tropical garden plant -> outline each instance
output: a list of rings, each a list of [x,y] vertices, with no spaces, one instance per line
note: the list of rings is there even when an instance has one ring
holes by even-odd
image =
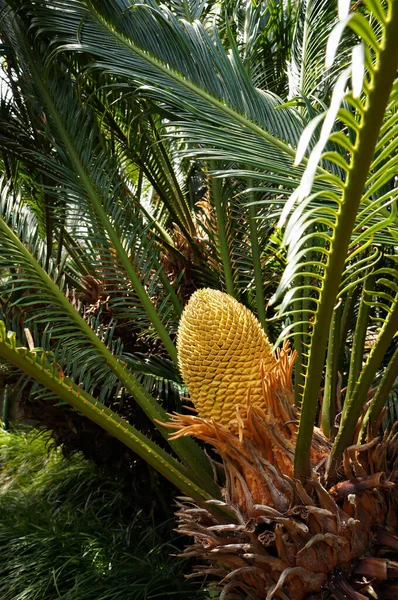
[[[222,598],[395,598],[397,591],[397,446],[395,390],[398,373],[397,326],[397,129],[398,1],[331,2],[154,2],[60,0],[2,1],[2,36],[8,85],[1,106],[0,139],[4,172],[0,223],[2,304],[0,353],[8,365],[8,378],[22,372],[35,400],[67,403],[125,444],[183,492],[178,511],[181,532],[195,537],[186,553],[205,562],[197,571],[219,579]],[[136,402],[165,439],[148,436],[122,414],[126,399]],[[198,414],[182,412],[181,401],[186,392],[177,364]]]
[[[184,578],[185,560],[170,559],[170,554],[181,551],[181,541],[172,530],[173,521],[169,519],[156,527],[136,505],[136,494],[130,489],[122,489],[118,477],[99,474],[92,464],[77,453],[70,459],[64,459],[61,448],[55,448],[48,433],[31,428],[23,431],[0,431],[0,506],[2,517],[0,528],[0,592],[3,600],[42,599],[52,600],[56,598],[90,600],[145,600],[164,597],[192,598],[208,600],[209,594],[195,589]]]

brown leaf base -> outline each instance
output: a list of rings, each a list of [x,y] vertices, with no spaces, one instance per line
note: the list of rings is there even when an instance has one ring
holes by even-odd
[[[315,434],[311,452],[312,477],[303,483],[293,478],[293,459],[297,429],[297,413],[292,401],[291,370],[294,359],[286,347],[279,355],[277,368],[264,379],[263,391],[266,408],[251,404],[249,394],[246,406],[237,406],[236,419],[226,426],[211,420],[189,415],[175,415],[170,426],[178,431],[173,436],[191,435],[211,444],[222,458],[225,480],[223,485],[224,505],[236,516],[229,521],[219,521],[212,511],[212,502],[200,507],[188,498],[179,498],[177,514],[179,532],[193,537],[194,541],[185,551],[185,556],[196,557],[199,563],[192,577],[205,575],[216,580],[221,590],[220,600],[269,600],[276,598],[283,600],[357,600],[398,598],[398,434],[395,430],[366,444],[353,446],[346,451],[338,480],[332,488],[326,490],[324,478],[325,464],[330,451],[330,444],[318,430]]]
[[[254,490],[269,488],[269,504],[258,503],[253,496],[238,464],[224,459],[226,480],[224,505],[237,516],[231,523],[219,523],[209,510],[197,507],[190,499],[179,499],[177,513],[179,531],[194,537],[194,543],[186,549],[185,555],[197,558],[202,565],[197,567],[193,576],[208,575],[216,578],[222,591],[221,600],[228,599],[270,600],[275,597],[285,600],[319,599],[354,600],[396,598],[398,580],[397,521],[398,495],[396,464],[392,472],[387,466],[389,454],[397,456],[398,444],[397,436],[389,435],[368,451],[357,451],[356,464],[362,469],[385,468],[383,477],[367,476],[378,486],[362,489],[365,477],[361,478],[359,492],[354,491],[355,481],[341,480],[350,485],[350,493],[343,497],[323,487],[320,476],[315,473],[304,485],[281,472],[280,468],[265,465],[252,448],[253,461],[258,461],[258,472]],[[240,490],[237,496],[237,480]]]

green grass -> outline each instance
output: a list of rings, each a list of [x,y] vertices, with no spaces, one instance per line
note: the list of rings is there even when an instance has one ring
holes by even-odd
[[[167,598],[205,600],[207,596],[184,581],[182,560],[169,555],[180,551],[171,540],[171,522],[155,528],[134,506],[134,500],[121,493],[117,482],[108,477],[98,476],[92,466],[78,454],[69,460],[63,459],[60,449],[48,448],[48,437],[33,431],[26,433],[10,433],[0,429],[0,599],[6,600],[143,600]]]

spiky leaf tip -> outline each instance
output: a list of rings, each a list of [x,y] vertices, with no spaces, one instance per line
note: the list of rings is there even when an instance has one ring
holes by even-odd
[[[266,373],[275,367],[276,361],[271,345],[259,322],[252,312],[226,293],[206,288],[198,291],[193,294],[183,312],[179,327],[177,345],[180,371],[199,416],[206,418],[211,418],[226,425],[235,417],[237,404],[245,405],[249,392],[251,404],[264,405],[261,371],[261,366]]]

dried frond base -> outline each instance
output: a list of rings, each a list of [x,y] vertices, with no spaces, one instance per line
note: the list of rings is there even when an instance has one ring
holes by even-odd
[[[398,499],[397,476],[398,435],[387,435],[371,447],[355,448],[355,458],[345,457],[350,470],[344,473],[341,482],[328,491],[322,485],[320,476],[314,472],[312,479],[303,485],[269,464],[251,448],[252,464],[252,480],[247,479],[247,456],[242,451],[241,460],[225,458],[226,481],[224,506],[237,516],[233,522],[220,522],[212,515],[210,503],[208,511],[198,507],[188,499],[179,499],[177,514],[179,531],[194,537],[194,543],[186,549],[185,555],[198,558],[202,566],[198,566],[192,577],[204,575],[215,577],[222,591],[221,600],[231,599],[269,600],[276,598],[287,600],[317,599],[356,600],[396,598],[398,566],[398,536],[397,519]],[[258,502],[260,497],[268,497],[268,502]]]
[[[224,504],[235,516],[230,522],[218,521],[211,509],[197,506],[189,499],[180,499],[177,512],[179,531],[194,537],[194,543],[186,549],[185,555],[197,557],[202,566],[198,566],[193,576],[207,575],[216,578],[222,591],[220,600],[260,600],[347,599],[356,600],[397,598],[398,548],[398,434],[392,432],[367,444],[353,446],[346,451],[340,480],[328,491],[323,484],[324,463],[330,452],[330,444],[319,430],[315,432],[311,453],[312,477],[304,485],[293,478],[293,459],[297,430],[297,412],[294,405],[291,372],[295,358],[286,345],[278,354],[276,368],[263,375],[263,405],[252,404],[249,393],[246,406],[236,406],[236,418],[225,425],[193,415],[174,415],[169,426],[177,430],[172,437],[191,435],[211,444],[222,458],[225,475]]]
[[[279,354],[276,368],[262,379],[265,407],[251,404],[249,394],[246,406],[238,406],[235,419],[227,425],[193,415],[173,415],[170,427],[176,429],[173,437],[192,435],[212,445],[222,458],[225,475],[224,506],[236,516],[228,522],[219,520],[212,512],[212,502],[207,509],[186,498],[178,500],[178,531],[193,537],[194,543],[186,549],[185,556],[198,557],[200,564],[193,576],[207,575],[217,579],[221,590],[220,600],[261,600],[346,599],[357,600],[397,598],[398,548],[398,432],[386,433],[383,438],[364,445],[353,446],[346,451],[339,481],[328,491],[323,484],[324,462],[330,451],[330,444],[318,430],[315,435],[311,455],[313,471],[305,485],[293,478],[293,458],[297,429],[297,413],[292,401],[291,372],[294,358],[286,346]]]

